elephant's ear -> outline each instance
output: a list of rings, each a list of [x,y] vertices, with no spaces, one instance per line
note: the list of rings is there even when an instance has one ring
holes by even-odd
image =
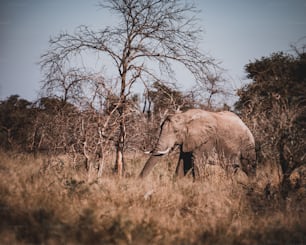
[[[210,140],[212,140],[216,132],[216,129],[215,125],[211,122],[204,118],[200,118],[202,119],[197,119],[193,120],[186,125],[185,138],[183,142],[183,152],[191,152],[193,151],[200,146],[206,143]]]

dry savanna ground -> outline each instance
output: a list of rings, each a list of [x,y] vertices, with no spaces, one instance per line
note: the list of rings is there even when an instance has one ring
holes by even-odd
[[[97,179],[94,174],[89,175],[81,165],[75,164],[67,156],[53,157],[40,156],[34,159],[32,156],[1,152],[0,160],[0,244],[306,244],[306,225],[305,196],[282,199],[279,194],[256,187],[256,182],[248,186],[221,172],[210,173],[203,180],[193,181],[190,176],[178,180],[173,177],[175,162],[171,157],[165,158],[146,180],[138,180],[137,175],[143,166],[146,156],[130,154],[127,158],[127,176],[120,179],[111,174],[112,157],[106,162],[102,177]]]

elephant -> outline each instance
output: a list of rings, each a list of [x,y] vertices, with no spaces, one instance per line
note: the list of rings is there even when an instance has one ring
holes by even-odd
[[[190,109],[186,111],[167,116],[161,125],[160,134],[155,148],[151,151],[150,156],[138,177],[142,178],[146,177],[152,169],[158,162],[162,156],[166,155],[178,146],[180,150],[178,163],[176,169],[176,175],[181,177],[187,174],[191,170],[195,179],[202,175],[202,170],[205,164],[218,164],[227,169],[231,168],[235,169],[239,168],[249,176],[255,176],[256,170],[256,161],[255,140],[250,130],[237,115],[229,111],[213,112],[207,111],[200,109]]]

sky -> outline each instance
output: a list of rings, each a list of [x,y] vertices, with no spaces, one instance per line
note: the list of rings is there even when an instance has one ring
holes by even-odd
[[[246,75],[243,67],[250,62],[278,51],[290,52],[290,45],[299,45],[302,38],[305,43],[306,31],[306,0],[193,0],[200,11],[199,16],[199,23],[205,31],[200,45],[203,52],[208,53],[219,62],[234,89],[241,87],[246,81]],[[13,94],[17,94],[24,98],[32,101],[37,99],[40,88],[42,84],[43,76],[38,63],[42,54],[47,51],[49,39],[64,31],[72,33],[79,25],[87,25],[93,28],[103,28],[116,22],[115,18],[108,11],[97,6],[98,0],[0,0],[0,101]],[[181,81],[181,87],[188,88],[192,80],[183,76],[185,81]]]

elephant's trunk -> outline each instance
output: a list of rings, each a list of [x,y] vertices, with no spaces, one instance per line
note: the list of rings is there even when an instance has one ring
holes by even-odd
[[[139,176],[141,178],[143,178],[147,176],[158,161],[160,157],[153,155],[151,155],[151,156],[147,161]]]

